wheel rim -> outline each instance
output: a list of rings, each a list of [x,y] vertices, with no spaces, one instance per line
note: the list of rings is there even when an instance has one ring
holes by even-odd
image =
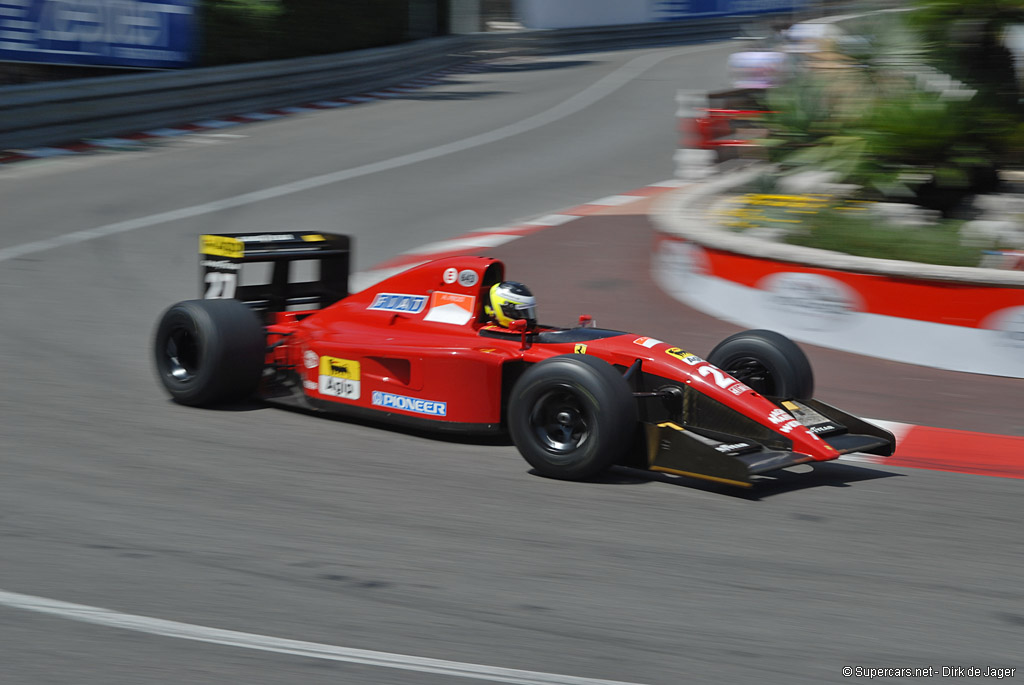
[[[586,442],[591,432],[590,419],[578,396],[570,388],[559,388],[545,393],[536,403],[530,417],[530,427],[545,449],[552,454],[565,455],[572,453]]]
[[[742,357],[731,361],[725,370],[729,375],[746,384],[761,395],[774,396],[776,388],[776,380],[770,371],[760,360],[750,357]]]
[[[198,355],[199,349],[195,336],[188,329],[181,327],[176,327],[169,333],[164,350],[164,356],[167,368],[167,374],[177,382],[184,383],[193,380],[198,370]]]

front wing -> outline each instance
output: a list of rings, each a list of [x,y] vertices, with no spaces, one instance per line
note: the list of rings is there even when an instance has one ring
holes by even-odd
[[[768,448],[762,443],[747,437],[713,431],[670,421],[645,424],[647,468],[654,471],[687,476],[744,487],[751,487],[759,475],[801,464],[824,460],[798,452]],[[816,400],[785,401],[779,404],[834,449],[832,459],[851,452],[863,452],[888,456],[895,450],[895,438],[891,432]]]

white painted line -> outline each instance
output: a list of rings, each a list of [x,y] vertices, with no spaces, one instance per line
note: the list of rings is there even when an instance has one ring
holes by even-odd
[[[575,215],[553,214],[549,214],[538,218],[523,222],[523,225],[538,226],[558,226],[583,217]]]
[[[415,262],[395,267],[383,269],[377,269],[369,271],[356,273],[350,277],[350,292],[355,293],[370,287],[392,276],[425,263],[429,260],[419,262]]]
[[[611,206],[617,206],[624,205],[644,198],[641,196],[617,195],[613,195],[585,203],[588,205]]]
[[[495,234],[459,238],[431,243],[403,252],[402,254],[414,255],[439,253],[457,250],[495,247],[519,238],[519,235]]]
[[[671,179],[655,183],[649,185],[652,187],[658,187],[677,188],[689,185],[693,182],[680,179]]]
[[[497,682],[530,685],[635,685],[639,684],[497,667],[337,646],[220,629],[123,613],[103,608],[65,602],[36,596],[0,591],[0,605],[92,624],[172,638],[320,659]]]
[[[675,57],[719,48],[715,43],[664,52],[650,53],[637,57],[556,106],[517,122],[486,132],[417,152],[241,194],[209,202],[96,227],[55,237],[0,249],[0,262],[63,246],[75,244],[169,222],[200,216],[276,198],[422,162],[503,140],[541,127],[582,111],[625,85],[659,63]],[[359,98],[345,98],[351,101]]]

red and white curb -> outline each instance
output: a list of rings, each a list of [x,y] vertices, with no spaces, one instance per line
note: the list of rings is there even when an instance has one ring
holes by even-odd
[[[871,463],[881,465],[1013,478],[1024,478],[1024,437],[1000,435],[869,419],[873,423],[894,433],[897,442],[895,453],[889,457],[861,454],[843,455],[839,460]]]
[[[839,457],[841,461],[1015,478],[1024,478],[1024,437],[998,435],[870,419],[874,423],[892,432],[897,442],[895,453],[888,457],[863,454],[850,454]],[[476,254],[538,232],[553,229],[613,207],[625,205],[688,185],[689,181],[675,179],[652,184],[629,192],[606,197],[555,213],[541,216],[505,227],[493,227],[477,229],[455,238],[434,242],[408,250],[378,265],[371,270],[355,274],[352,279],[352,291],[359,291],[395,274],[432,260],[450,256]]]
[[[391,276],[418,265],[437,259],[450,256],[475,254],[538,232],[556,228],[590,215],[615,207],[625,205],[687,185],[687,181],[675,180],[666,180],[621,194],[609,196],[554,213],[519,222],[509,226],[476,229],[461,236],[420,246],[404,252],[377,265],[371,270],[353,275],[352,290],[357,292]]]
[[[193,134],[216,131],[240,125],[322,110],[340,108],[406,96],[424,88],[445,83],[447,78],[454,75],[479,72],[488,69],[490,64],[478,62],[444,69],[394,86],[362,94],[322,100],[301,105],[278,108],[198,121],[181,125],[131,133],[114,137],[88,139],[57,146],[47,146],[24,149],[0,150],[0,164],[28,160],[65,156],[100,150],[132,149],[149,142]]]

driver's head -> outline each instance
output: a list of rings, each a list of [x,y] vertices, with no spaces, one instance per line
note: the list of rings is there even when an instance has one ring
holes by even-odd
[[[513,281],[506,281],[493,285],[490,289],[485,311],[495,324],[508,328],[512,322],[518,319],[526,319],[528,329],[535,327],[537,323],[536,312],[536,301],[530,290],[523,284]]]

